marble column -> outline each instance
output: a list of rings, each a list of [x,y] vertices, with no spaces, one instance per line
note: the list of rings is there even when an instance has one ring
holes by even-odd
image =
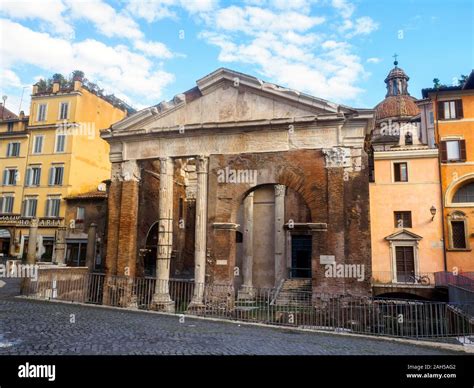
[[[38,221],[35,217],[34,219],[31,220],[29,228],[28,244],[27,255],[26,263],[29,264],[36,264],[37,244]]]
[[[285,245],[284,217],[285,215],[285,193],[286,187],[283,185],[274,185],[275,193],[275,238],[274,243],[275,265],[275,286],[278,287],[281,281],[286,278]]]
[[[194,307],[203,305],[204,288],[205,284],[206,258],[207,226],[207,195],[208,173],[208,157],[204,156],[197,156],[196,161],[197,184],[196,201],[195,241],[195,285],[193,299],[190,307]]]
[[[86,255],[86,265],[88,268],[90,273],[94,270],[95,264],[96,242],[97,224],[93,223],[91,223],[88,230],[88,237]]]
[[[168,157],[160,158],[160,177],[159,200],[158,240],[156,267],[156,285],[153,300],[156,309],[163,311],[174,311],[174,303],[171,299],[169,292],[170,262],[173,242],[173,187],[174,165],[172,159]]]
[[[66,227],[62,226],[57,228],[56,234],[55,249],[55,262],[59,265],[65,265],[65,257],[66,243],[65,239],[66,233]]]
[[[242,267],[243,283],[238,295],[239,299],[251,299],[253,296],[253,227],[253,204],[254,192],[250,192],[243,201],[244,210],[243,208],[243,248]]]

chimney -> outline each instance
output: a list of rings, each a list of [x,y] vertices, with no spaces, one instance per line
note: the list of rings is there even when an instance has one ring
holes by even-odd
[[[60,83],[56,81],[53,82],[52,93],[55,93],[59,92],[60,88]]]
[[[82,83],[83,79],[81,75],[75,75],[73,79],[74,89],[74,91],[80,91],[81,87],[82,87]]]
[[[38,92],[38,85],[36,84],[34,84],[32,90],[32,95],[36,95]]]
[[[21,112],[20,110],[19,116],[20,120],[23,120],[25,116],[23,109]]]

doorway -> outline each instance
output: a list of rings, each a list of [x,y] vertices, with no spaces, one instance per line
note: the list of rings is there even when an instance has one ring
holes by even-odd
[[[312,235],[291,235],[291,259],[290,278],[311,278],[311,268],[312,246]]]
[[[414,254],[414,246],[395,246],[396,260],[396,264],[397,282],[401,282],[404,283],[409,282],[413,282],[414,277],[415,273]]]

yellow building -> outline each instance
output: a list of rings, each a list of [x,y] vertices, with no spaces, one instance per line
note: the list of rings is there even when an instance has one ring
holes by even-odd
[[[434,297],[434,272],[444,271],[444,263],[440,183],[438,167],[438,150],[426,144],[429,134],[421,124],[420,110],[415,99],[408,94],[408,77],[395,61],[395,66],[386,78],[387,90],[386,98],[375,107],[376,125],[372,133],[370,155],[373,165],[370,186],[370,202],[373,290],[375,295],[414,295],[429,298]]]
[[[461,86],[456,86],[427,89],[423,89],[423,97],[431,99],[435,116],[436,141],[439,145],[440,153],[440,163],[444,213],[444,233],[446,244],[447,270],[457,272],[474,272],[474,130],[474,70],[470,75]]]
[[[34,218],[38,220],[37,260],[44,261],[64,262],[64,255],[76,254],[75,244],[79,244],[88,236],[76,235],[75,225],[65,225],[66,203],[64,199],[77,194],[96,190],[98,183],[110,177],[109,148],[108,143],[102,140],[99,135],[100,128],[105,128],[125,117],[127,113],[126,107],[94,91],[82,83],[82,77],[77,76],[70,82],[65,83],[56,78],[49,87],[39,84],[34,85],[31,101],[29,120],[25,128],[25,120],[18,119],[13,126],[7,120],[3,123],[0,134],[0,169],[2,173],[2,184],[0,200],[0,232],[3,237],[3,255],[24,258],[27,250],[29,225]],[[65,241],[68,249],[63,250]],[[78,214],[76,218],[80,219],[82,215]]]

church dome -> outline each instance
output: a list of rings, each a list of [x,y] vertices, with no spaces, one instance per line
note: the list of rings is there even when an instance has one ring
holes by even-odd
[[[398,68],[398,61],[394,62],[395,67],[390,71],[385,80],[387,91],[385,99],[378,104],[375,108],[375,117],[377,122],[391,119],[395,121],[403,121],[418,115],[421,112],[415,102],[415,98],[411,97],[408,91],[408,82],[409,78],[402,68]]]
[[[420,110],[416,104],[414,98],[408,95],[396,95],[394,96],[389,96],[387,97],[375,107],[375,117],[376,121],[392,119],[396,120],[399,119],[408,119],[419,114]]]

